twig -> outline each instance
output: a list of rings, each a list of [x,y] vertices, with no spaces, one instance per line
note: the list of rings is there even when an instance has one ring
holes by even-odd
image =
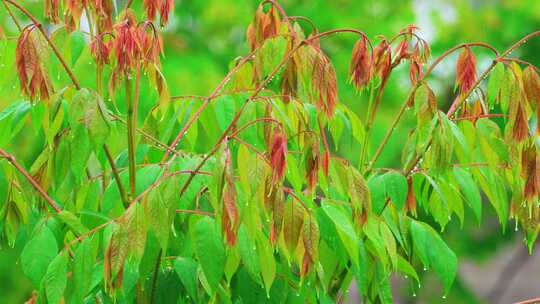
[[[536,304],[540,303],[540,297],[536,297],[538,298],[534,298],[518,302],[513,303],[515,304]]]
[[[211,217],[215,216],[215,214],[211,212],[200,210],[192,210],[182,209],[178,209],[177,208],[176,213],[182,213],[195,214],[200,215],[213,216]]]
[[[412,96],[423,82],[432,72],[437,65],[445,58],[449,55],[458,50],[465,47],[469,47],[474,46],[486,48],[490,50],[498,56],[499,54],[497,50],[488,44],[480,42],[474,42],[472,43],[466,43],[460,44],[446,51],[435,59],[422,76],[410,91],[406,99],[403,103],[399,110],[390,127],[384,137],[382,141],[379,145],[374,155],[368,165],[366,172],[369,172],[373,167],[378,158],[381,154],[383,150],[393,133],[397,125],[400,121],[405,111]],[[467,95],[470,95],[471,90]]]
[[[47,202],[57,213],[63,211],[59,204],[48,195],[48,194],[30,174],[17,162],[15,157],[11,154],[5,151],[4,149],[0,148],[0,155],[13,165],[31,184],[34,188]]]
[[[119,172],[115,164],[112,154],[107,145],[104,145],[103,148],[104,150],[114,176],[117,185],[119,190],[120,195],[125,207],[127,207],[129,203],[128,199],[127,198],[126,193],[120,178]]]

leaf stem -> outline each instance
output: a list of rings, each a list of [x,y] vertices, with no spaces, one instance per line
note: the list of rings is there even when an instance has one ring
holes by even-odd
[[[151,304],[155,303],[155,299],[157,283],[158,276],[159,272],[159,268],[163,251],[164,250],[160,249],[158,255],[156,259],[155,267],[153,275],[152,284],[151,294],[150,298],[150,302]]]
[[[127,198],[126,192],[120,178],[119,172],[117,167],[116,167],[114,159],[110,150],[107,145],[104,145],[103,148],[109,163],[114,176],[115,181],[119,190],[120,195],[125,207],[129,206],[129,201]]]
[[[135,136],[134,131],[136,127],[136,122],[134,119],[134,102],[132,98],[131,89],[131,81],[127,75],[125,77],[126,103],[127,107],[127,130],[128,152],[129,179],[130,191],[127,197],[131,200],[135,195],[136,187],[136,171],[135,148]]]

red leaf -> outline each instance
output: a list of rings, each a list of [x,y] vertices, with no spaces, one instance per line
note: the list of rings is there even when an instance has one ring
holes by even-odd
[[[337,82],[335,69],[325,54],[321,50],[317,50],[314,46],[314,52],[312,60],[313,72],[312,78],[313,78],[314,91],[318,94],[315,98],[317,101],[317,105],[320,110],[324,111],[327,116],[330,117],[334,114],[335,107],[337,103]]]
[[[529,133],[528,119],[524,107],[520,101],[516,101],[518,102],[517,107],[516,114],[512,131],[512,135],[514,139],[518,142],[521,142],[526,139]]]
[[[406,205],[405,207],[406,211],[411,212],[415,217],[416,215],[416,200],[414,192],[413,183],[412,177],[410,175],[407,179],[408,190],[407,192]]]
[[[460,54],[457,62],[456,73],[456,82],[459,87],[460,94],[466,93],[472,88],[475,83],[477,79],[476,70],[476,59],[469,47],[465,47]]]
[[[390,71],[391,67],[391,47],[387,40],[383,39],[374,49],[373,53],[374,55],[374,65],[375,73],[380,76],[383,82],[385,81]]]
[[[160,15],[160,22],[161,26],[163,26],[168,23],[171,11],[175,10],[174,9],[174,0],[163,0],[161,1],[161,5],[159,9]]]
[[[409,75],[411,83],[414,85],[417,83],[419,79],[422,75],[421,67],[419,62],[411,59],[410,64],[410,68]]]
[[[233,173],[232,163],[230,151],[226,142],[224,151],[225,157],[225,165],[224,176],[225,182],[223,190],[223,197],[224,209],[222,216],[223,229],[226,233],[227,242],[231,247],[236,243],[237,237],[237,232],[239,223],[237,205],[237,197]]]
[[[33,99],[40,97],[46,99],[50,96],[52,89],[47,74],[40,61],[40,55],[35,41],[32,35],[32,32],[35,27],[31,25],[22,30],[18,40],[16,51],[16,62],[17,72],[19,77],[21,89],[23,93]]]
[[[303,236],[304,254],[302,267],[301,271],[301,275],[307,274],[311,268],[311,266],[318,258],[319,234],[319,228],[316,219],[312,215],[308,215],[304,223],[303,232]]]
[[[353,48],[351,62],[349,68],[349,72],[351,76],[351,81],[359,90],[363,87],[368,83],[371,76],[371,64],[372,66],[371,57],[368,48],[368,43],[366,37],[362,36],[355,44]]]
[[[143,3],[144,7],[146,11],[147,17],[150,20],[154,20],[158,9],[160,6],[160,1],[158,0],[144,0]]]
[[[286,157],[288,149],[287,146],[287,139],[285,133],[279,128],[275,128],[270,144],[270,162],[273,172],[273,182],[276,183],[280,181],[284,177],[285,173],[286,165]]]

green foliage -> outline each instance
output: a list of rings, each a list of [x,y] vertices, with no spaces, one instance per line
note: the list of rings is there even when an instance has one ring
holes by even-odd
[[[65,23],[49,36],[36,24],[22,27],[16,42],[6,39],[2,56],[12,58],[11,72],[18,75],[23,100],[14,100],[0,112],[0,195],[2,240],[9,245],[22,244],[21,265],[40,302],[80,303],[94,299],[103,303],[145,301],[150,303],[207,302],[333,302],[343,298],[353,279],[366,303],[393,303],[391,273],[404,273],[417,285],[422,281],[415,269],[431,267],[442,283],[444,296],[449,293],[457,273],[458,258],[441,236],[455,214],[462,227],[470,213],[481,223],[484,195],[495,211],[503,228],[511,217],[522,226],[530,249],[540,231],[538,133],[535,125],[540,113],[540,83],[535,66],[506,56],[520,43],[496,57],[483,76],[478,76],[473,48],[494,49],[486,44],[463,44],[429,61],[431,50],[412,25],[392,37],[371,39],[363,32],[355,29],[321,32],[305,27],[299,18],[284,18],[281,6],[273,1],[260,5],[246,32],[251,54],[231,62],[229,73],[209,96],[171,96],[161,65],[162,44],[157,24],[166,25],[173,0],[134,2],[132,8],[97,7],[95,2],[67,5],[46,1],[46,19],[52,23]],[[337,72],[321,40],[336,33],[348,33],[359,37],[352,51],[349,79],[357,91],[367,96],[365,120],[340,101]],[[410,68],[410,92],[381,143],[373,133],[385,86],[392,85],[391,73],[406,62]],[[453,52],[462,52],[457,62],[456,96],[448,111],[443,112],[427,79],[438,64]],[[378,159],[404,115],[416,122],[401,150],[401,168],[378,168]],[[39,148],[27,164],[12,155],[22,137],[37,141]],[[80,29],[82,8],[92,24],[88,33]],[[15,1],[6,0],[5,5],[35,18]],[[340,149],[346,147],[356,155],[354,160]],[[57,15],[61,10],[67,12],[64,22]],[[481,89],[487,75],[487,95]],[[90,59],[96,64],[82,67]]]

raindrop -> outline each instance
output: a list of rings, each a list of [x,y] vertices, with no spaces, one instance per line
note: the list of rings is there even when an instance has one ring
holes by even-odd
[[[408,275],[404,275],[404,278],[407,279],[408,279]]]
[[[424,267],[423,270],[426,271],[427,271],[427,267]]]
[[[416,297],[416,293],[413,293],[412,296],[415,297]]]
[[[443,294],[442,299],[446,299],[446,295],[444,295]]]

